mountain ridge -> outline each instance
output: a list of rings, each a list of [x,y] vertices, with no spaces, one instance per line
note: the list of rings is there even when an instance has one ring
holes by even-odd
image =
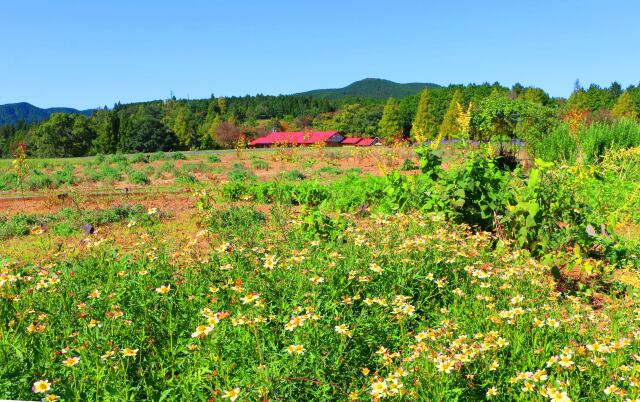
[[[346,97],[358,97],[384,99],[391,97],[400,98],[418,93],[425,88],[437,88],[441,86],[434,83],[397,83],[389,80],[377,78],[365,78],[341,88],[317,89],[293,94],[293,95],[318,97],[330,99],[334,99]]]
[[[27,102],[19,102],[0,105],[0,125],[14,125],[21,121],[28,123],[38,122],[49,118],[52,113],[82,114],[88,116],[94,111],[94,109],[78,110],[73,108],[63,107],[40,108]]]

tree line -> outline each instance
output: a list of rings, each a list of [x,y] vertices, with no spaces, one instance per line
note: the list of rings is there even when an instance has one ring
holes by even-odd
[[[437,139],[464,138],[483,140],[494,138],[542,138],[567,115],[579,111],[587,114],[591,120],[608,122],[622,118],[637,120],[640,109],[640,86],[630,86],[624,90],[615,82],[605,89],[593,84],[585,89],[576,81],[575,89],[568,99],[550,97],[543,89],[517,84],[509,88],[496,83],[461,85],[427,89],[417,94],[398,99],[345,98],[332,100],[307,96],[286,95],[274,96],[214,97],[198,100],[172,99],[129,104],[117,104],[110,108],[100,108],[90,116],[75,114],[53,113],[48,120],[32,124],[20,123],[10,126],[0,126],[0,153],[7,158],[16,144],[25,144],[31,155],[41,157],[62,157],[100,154],[229,148],[271,131],[337,130],[346,135],[377,136],[387,143],[399,140],[418,142]]]

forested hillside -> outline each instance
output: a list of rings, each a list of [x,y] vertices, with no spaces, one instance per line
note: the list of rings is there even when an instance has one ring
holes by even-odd
[[[441,86],[431,83],[412,83],[400,84],[388,80],[371,78],[367,78],[353,83],[343,88],[329,89],[321,89],[304,92],[297,94],[303,96],[307,95],[315,97],[321,97],[331,99],[335,99],[347,97],[363,97],[379,99],[386,99],[390,97],[399,98],[415,94],[426,88],[437,88]]]
[[[16,103],[0,105],[0,125],[14,125],[21,121],[24,122],[29,123],[41,121],[47,119],[52,113],[66,113],[70,114],[77,113],[89,116],[92,112],[92,110],[88,110],[80,111],[72,108],[58,107],[44,109],[37,107],[25,102]]]
[[[337,98],[307,95],[223,97],[195,100],[171,99],[129,104],[117,104],[110,109],[94,110],[91,115],[54,113],[46,121],[0,126],[0,154],[9,157],[15,144],[24,143],[30,155],[43,157],[178,150],[190,150],[234,147],[272,130],[338,130],[347,135],[377,136],[387,143],[399,140],[421,141],[438,138],[467,138],[485,140],[493,137],[518,138],[533,142],[546,138],[561,122],[578,118],[592,122],[610,123],[621,118],[636,120],[640,109],[640,87],[631,86],[624,91],[617,82],[605,89],[592,84],[586,89],[579,86],[568,99],[552,98],[542,89],[515,85],[511,88],[487,83],[426,88],[417,93],[397,98],[359,97],[346,96]]]

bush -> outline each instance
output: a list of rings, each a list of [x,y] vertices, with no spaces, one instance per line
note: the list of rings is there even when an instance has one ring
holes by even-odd
[[[265,161],[261,159],[253,159],[251,162],[252,169],[265,170],[269,169],[269,164]]]
[[[27,178],[25,183],[25,187],[30,190],[38,190],[50,187],[53,184],[49,176],[36,169],[34,169],[32,174]]]
[[[133,184],[142,185],[146,185],[150,183],[150,179],[148,178],[147,174],[142,171],[138,170],[131,170],[128,175],[128,181]]]
[[[298,170],[293,170],[287,171],[282,174],[282,176],[285,180],[289,180],[293,181],[298,180],[304,180],[306,177],[303,173]]]
[[[413,161],[413,160],[407,158],[407,159],[404,160],[403,164],[400,169],[403,171],[408,171],[415,170],[419,168]]]
[[[165,152],[161,151],[157,152],[156,152],[149,155],[149,161],[158,161],[167,159],[167,156]]]
[[[209,162],[214,163],[220,162],[220,158],[215,154],[212,154],[208,156],[207,159]]]
[[[62,169],[55,171],[51,177],[52,182],[55,187],[58,187],[64,185],[73,185],[77,180],[74,175],[74,171],[73,167],[69,165],[65,165]]]
[[[149,156],[143,153],[137,153],[131,157],[131,163],[148,163],[149,161]]]
[[[181,152],[176,152],[169,155],[170,159],[175,160],[185,160],[188,158]]]

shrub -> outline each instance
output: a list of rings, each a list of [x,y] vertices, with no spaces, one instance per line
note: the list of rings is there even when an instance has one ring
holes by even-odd
[[[175,160],[185,160],[188,158],[181,152],[175,152],[169,155],[170,159]]]
[[[138,153],[134,155],[130,158],[131,163],[148,163],[149,161],[149,156],[143,153]]]
[[[146,185],[150,183],[150,180],[145,172],[138,170],[131,170],[128,174],[128,181],[133,184],[142,185]]]
[[[293,170],[287,171],[283,173],[282,172],[282,177],[286,180],[292,180],[290,181],[300,180],[304,180],[306,177],[303,173],[298,170]]]
[[[269,164],[265,161],[261,159],[253,159],[251,162],[252,169],[265,170],[269,169]]]
[[[55,187],[58,187],[64,185],[70,185],[74,184],[77,180],[74,174],[74,168],[70,165],[65,165],[62,169],[55,171],[51,177],[52,182]]]
[[[220,158],[215,154],[212,154],[208,156],[207,159],[209,162],[214,163],[220,162]]]
[[[161,151],[157,152],[156,152],[149,155],[149,161],[158,161],[162,160],[167,159],[167,156],[165,152]]]
[[[34,169],[32,174],[26,179],[25,187],[31,190],[37,190],[47,188],[51,186],[52,182],[49,176],[36,169]]]

